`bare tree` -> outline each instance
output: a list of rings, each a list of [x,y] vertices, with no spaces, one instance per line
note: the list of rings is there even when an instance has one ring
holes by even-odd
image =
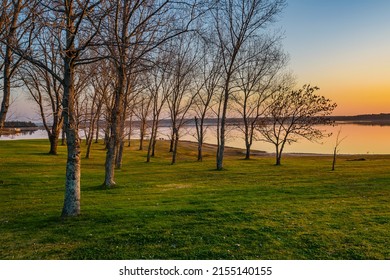
[[[266,27],[268,23],[272,22],[285,5],[285,0],[219,0],[213,12],[218,45],[222,56],[224,75],[223,95],[221,100],[220,113],[218,128],[218,145],[216,165],[218,170],[222,170],[225,144],[226,122],[228,110],[229,102],[233,89],[232,81],[235,73],[240,65],[239,55],[243,46],[260,34],[261,30]]]
[[[178,145],[180,137],[180,131],[185,123],[187,115],[192,106],[197,94],[196,88],[194,82],[196,75],[195,69],[196,70],[200,61],[198,54],[198,48],[193,43],[193,36],[186,36],[187,33],[176,38],[171,47],[171,62],[172,80],[170,81],[172,84],[172,91],[169,95],[167,101],[171,120],[172,136],[171,140],[172,156],[171,164],[175,164],[177,155]]]
[[[82,97],[78,99],[82,98],[81,103],[82,115],[83,123],[82,127],[84,131],[86,142],[86,151],[85,158],[90,158],[91,147],[95,134],[95,130],[97,130],[97,124],[99,120],[99,116],[102,110],[104,94],[108,93],[107,92],[107,86],[104,82],[96,81],[101,79],[104,80],[97,71],[100,68],[84,67],[86,68],[84,73],[89,76],[88,85],[87,89],[83,91]]]
[[[235,102],[234,106],[236,107],[238,113],[243,120],[243,124],[239,124],[238,127],[244,135],[246,151],[245,159],[250,159],[252,143],[256,138],[256,124],[266,108],[264,103],[272,94],[276,87],[275,84],[277,76],[281,69],[286,65],[287,57],[282,51],[279,43],[281,38],[278,36],[268,37],[270,36],[264,36],[246,46],[239,57],[242,63],[238,69],[234,83],[239,90],[232,94],[232,98]]]
[[[23,15],[24,10],[33,5],[33,1],[19,0],[12,1],[4,0],[1,3],[0,26],[1,54],[3,62],[0,68],[3,71],[2,76],[2,89],[3,95],[0,110],[0,135],[4,125],[10,104],[10,100],[12,83],[12,79],[22,60],[21,57],[16,57],[13,52],[12,47],[18,44],[21,39],[28,28],[24,26],[28,20],[28,14]]]
[[[95,139],[95,143],[98,143],[100,128],[101,121],[109,124],[108,117],[109,113],[111,110],[112,104],[109,102],[113,99],[111,97],[113,93],[115,78],[112,72],[112,68],[108,60],[100,60],[97,64],[93,64],[96,70],[95,73],[91,78],[91,82],[92,90],[97,94],[99,99],[98,104],[99,105],[96,111],[96,124]]]
[[[195,99],[194,104],[196,132],[196,137],[198,144],[198,148],[197,161],[203,161],[203,146],[205,139],[207,127],[205,123],[207,117],[211,117],[212,109],[216,102],[216,95],[220,89],[220,84],[222,76],[222,62],[218,51],[213,44],[204,41],[202,58],[200,65],[201,72],[199,76],[198,94]]]
[[[148,117],[149,117],[152,104],[152,98],[149,97],[151,96],[145,95],[141,95],[140,98],[139,102],[137,102],[137,106],[135,106],[135,114],[138,118],[139,122],[140,137],[139,146],[139,150],[143,150],[143,143],[147,132],[148,126]]]
[[[32,98],[39,107],[39,111],[43,125],[48,135],[50,146],[49,154],[57,155],[57,149],[60,133],[63,126],[62,107],[61,101],[62,101],[63,90],[62,85],[43,69],[29,65],[26,68],[21,70],[21,78],[24,82],[25,86],[30,94]]]
[[[146,84],[145,89],[146,93],[152,101],[152,111],[151,134],[147,154],[147,158],[146,162],[150,162],[151,158],[155,156],[155,149],[160,121],[160,117],[165,104],[169,95],[172,91],[172,83],[168,82],[171,80],[172,71],[170,71],[170,65],[169,61],[170,57],[167,53],[161,51],[157,55],[157,59],[154,67],[150,68],[146,75],[146,79],[143,80]]]
[[[333,111],[337,105],[324,97],[313,93],[320,88],[308,85],[304,85],[301,89],[295,90],[291,90],[288,88],[281,88],[279,92],[274,95],[265,113],[266,118],[260,120],[257,128],[263,136],[265,141],[274,144],[276,155],[276,165],[280,165],[282,154],[286,144],[297,142],[299,138],[304,138],[310,141],[315,141],[330,135],[325,131],[318,127],[318,125],[332,125],[333,121],[328,117]]]
[[[14,52],[25,59],[48,72],[58,81],[63,85],[63,96],[62,101],[64,124],[67,146],[67,158],[64,205],[62,212],[62,217],[76,216],[80,214],[80,173],[81,167],[80,152],[80,140],[78,134],[77,103],[76,96],[76,77],[75,70],[80,65],[91,63],[97,60],[96,56],[91,57],[86,51],[92,44],[97,45],[94,41],[97,37],[101,23],[107,12],[107,8],[104,1],[82,0],[75,1],[39,1],[38,10],[33,11],[35,16],[31,23],[34,28],[29,34],[28,39],[25,44],[17,45],[12,46]],[[41,58],[42,50],[35,44],[37,36],[46,31],[55,38],[56,48],[61,54],[63,62],[63,67],[62,76],[60,76],[49,67],[42,62]]]
[[[137,73],[143,71],[144,63],[153,60],[153,53],[158,47],[172,38],[186,31],[193,18],[196,14],[197,0],[192,3],[171,1],[167,0],[159,1],[144,0],[132,1],[121,0],[113,3],[113,12],[109,20],[104,33],[108,40],[109,57],[112,61],[116,70],[117,77],[117,81],[113,106],[110,121],[111,125],[105,167],[106,170],[105,175],[104,186],[109,187],[115,185],[114,176],[114,161],[117,156],[118,147],[123,141],[123,136],[124,118],[126,91],[131,92],[128,87],[133,83],[129,79]],[[178,8],[181,8],[179,17]]]
[[[333,152],[333,154],[332,169],[330,170],[334,171],[335,169],[337,155],[339,151],[339,147],[342,142],[343,141],[344,141],[346,137],[340,138],[341,132],[341,127],[338,131],[336,138],[335,144]]]

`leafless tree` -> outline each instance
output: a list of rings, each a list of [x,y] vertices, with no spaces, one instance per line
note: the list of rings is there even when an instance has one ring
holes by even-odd
[[[91,84],[92,88],[98,95],[100,100],[98,104],[100,105],[96,111],[97,118],[96,120],[95,143],[98,143],[99,133],[101,129],[105,130],[100,127],[101,123],[107,123],[109,127],[109,119],[108,115],[111,110],[112,106],[112,97],[115,85],[115,77],[113,74],[112,68],[108,60],[100,60],[98,63],[94,64],[95,70],[96,68],[95,74],[91,78]],[[108,128],[107,135],[109,131]]]
[[[216,165],[218,170],[222,170],[225,144],[226,122],[229,103],[233,89],[232,81],[235,73],[239,67],[241,63],[239,56],[243,46],[258,36],[268,23],[272,22],[281,11],[285,5],[285,0],[217,0],[213,14],[215,27],[215,31],[217,35],[217,42],[222,56],[224,75],[224,82],[220,110],[221,115],[218,118],[220,122],[218,125],[218,145]]]
[[[1,76],[2,84],[1,88],[2,90],[2,100],[0,110],[0,135],[4,125],[10,104],[12,80],[23,58],[14,55],[12,47],[18,44],[28,28],[26,25],[28,20],[28,12],[25,12],[29,7],[34,5],[33,1],[23,0],[16,0],[14,1],[4,0],[1,1],[0,28],[0,44],[1,52],[0,52],[3,62],[1,63],[2,77]]]
[[[341,127],[338,131],[336,138],[335,144],[333,152],[333,154],[332,169],[330,170],[334,171],[335,169],[337,155],[339,151],[339,147],[341,144],[346,138],[347,137],[340,138],[341,132]]]
[[[329,117],[337,105],[323,96],[314,94],[319,88],[308,85],[304,85],[303,87],[297,90],[292,90],[289,88],[282,88],[273,96],[265,113],[266,118],[260,120],[257,128],[263,136],[265,141],[274,144],[276,155],[276,165],[280,165],[282,154],[286,144],[297,142],[299,138],[304,138],[310,141],[316,141],[326,136],[331,136],[317,125],[332,125],[333,121]]]
[[[107,80],[107,77],[101,77],[99,71],[98,65],[88,65],[88,67],[84,67],[85,71],[84,74],[89,75],[88,84],[87,88],[83,90],[82,94],[79,98],[80,103],[81,101],[82,117],[83,123],[82,128],[84,131],[86,142],[86,151],[85,158],[90,158],[91,147],[95,133],[97,129],[99,118],[102,110],[104,95],[107,94],[107,85],[104,80]]]
[[[43,0],[38,2],[37,10],[34,11],[34,17],[31,21],[32,29],[28,35],[24,44],[14,45],[12,47],[13,51],[21,57],[38,67],[39,67],[50,73],[63,87],[63,97],[62,101],[64,125],[67,143],[67,157],[65,191],[64,205],[62,212],[62,217],[76,216],[80,214],[80,173],[81,167],[80,152],[80,140],[78,134],[77,103],[76,96],[76,70],[79,65],[91,63],[97,60],[97,56],[91,56],[87,51],[91,45],[96,45],[97,34],[99,34],[100,26],[107,12],[106,2],[102,0],[98,1],[91,0],[57,1],[49,1]],[[63,61],[63,67],[62,76],[60,76],[49,67],[43,63],[41,57],[42,51],[36,43],[36,38],[45,31],[55,38],[56,48],[60,53]]]
[[[105,175],[104,186],[109,187],[115,185],[114,176],[114,161],[117,156],[118,147],[123,141],[124,114],[125,108],[126,91],[131,92],[130,86],[132,82],[129,78],[134,78],[136,73],[143,71],[144,64],[153,59],[153,53],[158,47],[172,38],[188,30],[189,25],[197,14],[196,9],[198,5],[197,1],[189,2],[179,2],[167,0],[159,1],[145,0],[129,1],[121,0],[113,3],[113,12],[103,33],[108,40],[109,57],[112,61],[116,70],[117,79],[113,108],[110,121],[111,125],[110,132],[110,138],[107,147],[107,153],[105,167],[106,170]]]
[[[220,93],[220,85],[222,77],[222,61],[218,51],[213,44],[204,41],[202,59],[199,64],[200,71],[199,75],[198,94],[195,99],[194,104],[195,117],[196,133],[196,137],[198,145],[197,161],[203,161],[203,145],[205,140],[207,127],[205,123],[207,117],[212,117],[212,108],[217,104],[216,96],[219,91]]]
[[[149,95],[145,94],[141,95],[138,102],[137,101],[137,106],[135,106],[135,114],[138,118],[139,122],[140,137],[139,146],[139,150],[143,150],[143,143],[147,132],[148,126],[148,118],[150,114],[152,103],[152,97],[151,99]]]
[[[233,82],[239,90],[233,93],[232,96],[237,113],[241,116],[243,123],[238,125],[239,130],[241,130],[244,136],[246,151],[245,159],[250,159],[252,143],[256,138],[256,124],[266,108],[264,103],[272,94],[276,88],[275,84],[277,76],[281,69],[286,65],[287,57],[283,52],[280,46],[280,36],[264,36],[253,42],[245,47],[239,57],[242,62],[236,73],[237,78]]]
[[[20,72],[20,76],[32,98],[38,106],[43,125],[48,135],[50,146],[49,154],[57,155],[57,151],[58,141],[63,124],[62,109],[62,104],[63,88],[61,83],[52,77],[45,69],[30,65],[24,65],[27,67],[21,67]],[[44,59],[44,63],[54,71],[57,73],[62,70],[58,68],[63,65],[56,62],[61,59],[60,58],[58,53],[51,52],[47,52]]]
[[[147,158],[146,162],[150,162],[151,158],[155,156],[155,148],[157,140],[158,130],[160,121],[160,117],[165,104],[169,95],[172,91],[172,83],[170,83],[172,73],[169,67],[169,55],[167,55],[163,52],[159,52],[155,65],[148,71],[146,79],[144,80],[147,84],[145,87],[147,93],[149,97],[152,101],[152,113],[151,134],[149,143],[148,147]]]
[[[126,79],[127,81],[126,90],[124,98],[124,109],[122,113],[122,117],[120,123],[120,132],[121,134],[119,144],[117,148],[115,162],[115,168],[119,170],[122,166],[123,153],[125,141],[124,140],[126,135],[125,130],[126,123],[125,122],[128,117],[134,115],[135,108],[138,104],[138,98],[141,91],[139,88],[139,76],[135,73],[130,72],[130,75]],[[130,121],[129,126],[129,135],[131,132],[132,124]],[[130,120],[132,121],[132,117]]]
[[[198,46],[193,44],[193,36],[188,36],[187,33],[176,38],[171,47],[171,67],[172,74],[171,79],[172,87],[172,91],[169,95],[167,100],[171,121],[172,135],[171,139],[172,157],[171,164],[175,164],[177,155],[178,145],[180,137],[180,131],[186,120],[187,114],[191,108],[196,97],[197,93],[194,81],[196,76],[196,70],[198,67],[200,61],[198,53]]]

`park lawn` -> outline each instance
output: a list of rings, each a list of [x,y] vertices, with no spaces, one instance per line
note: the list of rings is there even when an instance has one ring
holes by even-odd
[[[0,259],[326,259],[390,259],[390,156],[364,155],[365,161],[349,161],[362,156],[343,156],[339,158],[335,172],[331,172],[331,156],[287,156],[282,159],[282,166],[275,166],[273,156],[261,154],[248,161],[243,159],[242,151],[230,150],[225,159],[225,171],[215,171],[214,150],[208,147],[204,162],[196,162],[196,148],[194,144],[182,143],[179,152],[178,164],[171,166],[167,142],[159,142],[156,158],[149,164],[145,163],[146,151],[137,151],[136,142],[130,148],[126,147],[122,170],[116,172],[117,186],[110,189],[103,189],[105,151],[101,143],[93,145],[91,159],[82,159],[81,216],[62,220],[60,216],[63,202],[66,148],[59,146],[59,156],[48,156],[48,142],[43,140],[21,140],[17,141],[0,141]]]

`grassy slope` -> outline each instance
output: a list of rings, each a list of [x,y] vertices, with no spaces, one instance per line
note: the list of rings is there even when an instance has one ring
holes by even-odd
[[[273,157],[263,156],[249,161],[241,160],[242,156],[231,150],[225,161],[226,170],[221,172],[214,171],[214,158],[211,148],[203,163],[195,162],[196,151],[193,145],[182,146],[178,164],[171,167],[166,143],[160,143],[157,156],[150,165],[145,163],[145,153],[134,148],[126,148],[123,169],[116,172],[118,187],[104,190],[99,186],[103,181],[103,166],[105,153],[101,144],[94,144],[91,159],[82,161],[82,216],[63,221],[59,218],[63,200],[64,185],[65,147],[60,147],[60,156],[49,156],[47,142],[40,140],[24,141],[0,141],[0,259],[390,259],[390,156],[367,156],[367,161],[346,161],[346,157],[340,159],[335,172],[330,172],[331,162],[330,157],[286,157],[281,167],[273,166]]]

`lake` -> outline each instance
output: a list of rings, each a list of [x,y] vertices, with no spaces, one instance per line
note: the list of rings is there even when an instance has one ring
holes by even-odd
[[[352,124],[348,123],[339,123],[333,127],[322,127],[328,132],[334,133],[330,137],[320,140],[320,143],[313,143],[307,140],[302,139],[298,142],[291,145],[286,145],[285,152],[294,153],[314,153],[329,154],[333,153],[336,137],[339,130],[341,127],[341,133],[340,138],[345,138],[339,146],[339,154],[390,154],[390,126]],[[0,140],[38,139],[44,139],[48,137],[44,130],[37,130],[31,131],[25,134],[21,133],[13,135],[6,135],[0,136]],[[245,148],[243,137],[237,129],[231,128],[227,136],[227,145],[232,147]],[[182,130],[181,140],[196,141],[194,136],[196,132],[195,127],[189,126]],[[256,141],[251,148],[258,150],[274,153],[274,145],[260,141]],[[216,144],[216,135],[214,126],[210,126],[206,136],[206,142],[212,144]],[[169,134],[170,128],[166,127],[161,127],[158,138],[169,139]],[[134,130],[132,138],[137,138],[138,131]],[[85,136],[81,131],[80,136]]]

